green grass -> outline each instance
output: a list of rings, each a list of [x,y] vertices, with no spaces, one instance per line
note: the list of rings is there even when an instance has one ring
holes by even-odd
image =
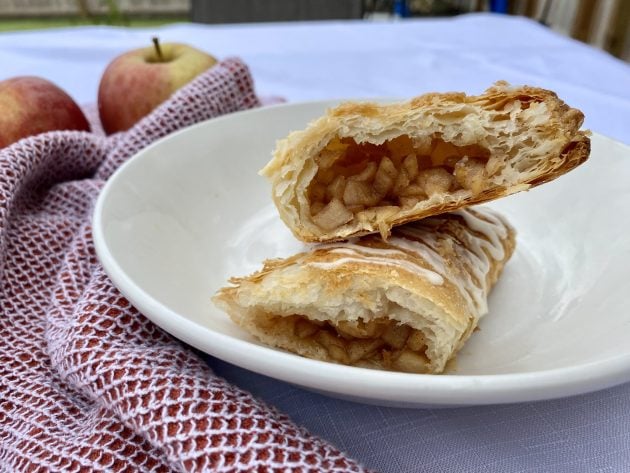
[[[185,16],[179,17],[149,18],[130,18],[120,17],[113,20],[108,17],[97,17],[86,19],[75,17],[61,18],[7,19],[0,19],[0,32],[67,27],[85,25],[111,25],[133,27],[154,27],[176,22],[184,22],[190,20]]]

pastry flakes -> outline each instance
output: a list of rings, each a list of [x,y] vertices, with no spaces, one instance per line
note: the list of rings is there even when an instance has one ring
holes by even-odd
[[[278,142],[273,158],[261,172],[272,182],[272,196],[282,219],[298,239],[307,242],[334,241],[376,232],[386,239],[394,226],[522,191],[554,179],[576,167],[589,157],[590,142],[586,132],[579,130],[583,120],[582,112],[568,106],[551,91],[532,87],[511,88],[507,83],[499,82],[479,96],[468,96],[462,93],[430,93],[405,102],[387,105],[368,103],[347,103],[330,110],[302,131],[294,132]]]
[[[266,261],[262,270],[248,277],[230,279],[233,284],[218,291],[213,300],[239,325],[266,344],[285,349],[310,358],[356,366],[417,373],[440,373],[475,329],[478,321],[487,311],[487,296],[515,247],[515,233],[505,219],[488,209],[479,207],[433,217],[394,229],[390,238],[385,242],[376,234],[343,242],[314,245],[313,250],[284,259]]]

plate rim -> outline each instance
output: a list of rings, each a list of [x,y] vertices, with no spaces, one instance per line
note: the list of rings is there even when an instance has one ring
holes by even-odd
[[[630,354],[622,354],[595,361],[564,367],[520,373],[480,374],[419,374],[372,370],[309,359],[295,354],[232,337],[200,324],[173,310],[155,299],[134,282],[121,267],[107,245],[103,217],[106,202],[116,183],[127,170],[164,143],[220,121],[235,120],[244,115],[268,113],[279,108],[289,109],[307,106],[326,107],[347,99],[326,99],[276,104],[232,113],[202,121],[162,137],[133,155],[110,176],[97,197],[92,216],[92,236],[97,257],[106,273],[116,287],[144,316],[176,338],[208,354],[245,369],[312,390],[384,404],[401,403],[409,407],[430,405],[436,407],[498,404],[552,399],[591,392],[630,381]],[[593,135],[621,146],[630,152],[630,146],[593,131]],[[384,101],[389,99],[367,98],[373,101]],[[353,383],[338,383],[345,378]],[[401,389],[395,390],[389,388],[392,384]]]

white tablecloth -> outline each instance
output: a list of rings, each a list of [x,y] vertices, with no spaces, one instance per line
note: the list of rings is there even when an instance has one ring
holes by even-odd
[[[95,102],[99,77],[110,60],[123,51],[149,44],[152,35],[157,33],[163,41],[179,41],[192,44],[222,57],[236,54],[250,64],[260,95],[280,95],[291,101],[325,98],[414,95],[427,91],[464,91],[477,94],[497,79],[540,86],[555,90],[566,102],[584,111],[588,128],[630,144],[630,66],[602,52],[558,35],[533,22],[519,18],[480,14],[453,18],[384,23],[352,22],[218,26],[182,24],[148,30],[95,27],[0,34],[0,79],[26,74],[43,76],[62,86],[80,103]],[[299,423],[332,442],[368,466],[385,473],[484,471],[509,472],[630,472],[630,385],[568,399],[516,405],[437,410],[408,410],[368,406],[328,398],[210,359],[219,374],[277,406]]]

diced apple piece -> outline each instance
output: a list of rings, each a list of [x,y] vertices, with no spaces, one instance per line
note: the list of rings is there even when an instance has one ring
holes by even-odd
[[[456,180],[460,186],[471,191],[475,195],[483,190],[486,176],[485,163],[478,159],[465,157],[456,163],[454,170],[454,175]]]
[[[379,164],[379,166],[374,179],[374,189],[384,197],[391,189],[395,182],[398,172],[391,159],[387,157],[383,157]]]
[[[377,169],[377,164],[373,161],[369,161],[363,171],[348,178],[351,180],[364,182],[371,181],[376,173]]]
[[[377,204],[383,196],[377,192],[371,184],[359,181],[348,180],[344,190],[343,199],[344,204],[349,206],[354,205],[359,205],[372,206]]]
[[[338,175],[328,186],[326,192],[326,196],[329,200],[336,199],[343,200],[343,193],[345,188],[346,182],[346,178],[342,175]]]
[[[340,226],[352,220],[354,217],[353,213],[347,209],[341,201],[337,199],[333,199],[318,213],[312,218],[315,224],[325,230],[331,230]]]
[[[404,160],[402,165],[404,170],[405,170],[407,175],[411,181],[415,180],[417,176],[419,171],[418,164],[418,160],[415,154],[409,154]]]
[[[405,372],[416,373],[421,373],[426,372],[429,362],[427,358],[420,353],[409,350],[402,350],[398,356],[392,360],[392,368]]]
[[[407,340],[407,345],[411,350],[416,351],[424,351],[426,348],[426,341],[424,336],[422,332],[418,330],[413,330]]]
[[[423,188],[425,193],[430,197],[435,194],[444,193],[448,191],[454,182],[454,177],[447,171],[443,168],[436,167],[438,168],[433,168],[424,170],[419,173],[417,181],[419,185]]]
[[[408,337],[411,332],[410,326],[393,323],[387,327],[381,336],[384,341],[393,348],[400,349],[404,347]]]

